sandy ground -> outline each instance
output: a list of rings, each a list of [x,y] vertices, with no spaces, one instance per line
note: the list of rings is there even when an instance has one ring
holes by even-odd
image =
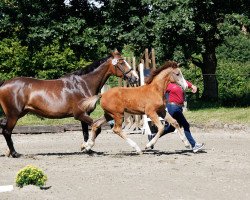
[[[13,135],[16,150],[25,155],[17,159],[4,157],[4,152],[6,148],[6,142],[1,134],[0,139],[0,185],[15,185],[14,179],[18,170],[29,164],[35,165],[43,170],[48,177],[47,185],[52,187],[46,191],[34,186],[27,186],[21,189],[14,186],[14,190],[10,192],[0,193],[0,200],[9,199],[13,200],[22,199],[77,199],[100,200],[149,200],[182,199],[186,200],[205,199],[218,199],[222,200],[237,199],[250,199],[250,133],[247,129],[239,131],[222,129],[218,130],[208,130],[193,128],[193,135],[197,141],[206,143],[205,151],[195,154],[185,149],[178,136],[174,134],[167,135],[159,140],[153,151],[147,151],[142,155],[138,155],[119,137],[110,133],[104,132],[98,137],[96,145],[93,149],[96,153],[89,155],[79,152],[82,137],[81,132],[69,132],[53,134],[19,135]],[[134,134],[129,136],[143,149],[147,141],[146,135]]]

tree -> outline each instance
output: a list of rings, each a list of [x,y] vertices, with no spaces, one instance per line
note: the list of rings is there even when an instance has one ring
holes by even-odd
[[[102,5],[100,8],[101,14],[102,12],[104,22],[101,28],[100,34],[101,34],[106,45],[108,47],[111,49],[117,48],[120,52],[124,46],[124,45],[133,44],[134,48],[137,49],[137,53],[141,51],[151,45],[150,36],[145,21],[143,21],[144,17],[148,15],[149,9],[147,5],[143,5],[141,0],[115,0],[117,1],[109,0],[99,0],[98,2]]]
[[[245,0],[236,1],[236,0],[225,1],[211,0],[176,0],[172,1],[152,0],[143,0],[144,4],[150,8],[150,14],[144,18],[146,18],[147,24],[152,25],[152,29],[155,35],[152,43],[156,50],[160,60],[169,59],[174,57],[176,51],[182,50],[185,59],[190,60],[202,70],[204,87],[202,98],[206,100],[218,100],[218,85],[216,75],[217,60],[216,55],[216,47],[224,41],[224,37],[230,33],[230,29],[234,29],[240,30],[242,26],[249,27],[249,1]]]

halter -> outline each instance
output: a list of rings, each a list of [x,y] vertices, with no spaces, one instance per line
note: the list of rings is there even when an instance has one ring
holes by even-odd
[[[123,67],[120,67],[124,65],[124,63],[123,63],[119,65],[118,64],[120,60],[124,60],[123,61],[125,60],[122,58],[120,58],[116,60],[116,63],[113,63],[113,60],[112,63],[116,70],[116,72],[118,68],[122,73],[124,77],[125,81],[127,78],[129,82],[131,81],[131,77],[126,74],[130,73],[132,70],[132,68],[131,68],[127,71],[125,71]]]

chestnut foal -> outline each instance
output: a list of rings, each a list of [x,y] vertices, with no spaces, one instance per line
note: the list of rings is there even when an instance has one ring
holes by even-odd
[[[97,135],[96,132],[101,126],[103,124],[111,119],[114,119],[115,123],[112,131],[122,138],[140,154],[142,152],[138,145],[125,134],[122,131],[122,125],[124,114],[124,112],[140,115],[146,114],[158,128],[158,131],[154,138],[146,145],[146,149],[150,148],[151,146],[155,144],[163,132],[164,130],[164,125],[160,122],[159,116],[163,118],[176,128],[182,141],[184,142],[185,146],[190,146],[183,132],[181,132],[179,125],[176,120],[171,117],[165,110],[165,89],[170,82],[175,82],[186,89],[187,85],[185,80],[176,62],[172,61],[167,61],[164,65],[153,72],[147,81],[145,85],[137,87],[119,87],[113,88],[101,95],[95,95],[85,100],[82,105],[85,110],[92,110],[98,100],[101,96],[100,104],[104,111],[104,116],[100,118],[93,123],[90,138],[87,143],[82,143],[82,149],[90,150],[94,145],[95,139]]]

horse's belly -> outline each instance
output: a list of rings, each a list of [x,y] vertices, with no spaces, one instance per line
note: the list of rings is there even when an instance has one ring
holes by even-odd
[[[125,112],[132,114],[138,115],[142,115],[145,114],[143,110],[133,109],[129,108],[125,108]]]
[[[40,106],[42,105],[38,106],[28,106],[24,109],[30,112],[38,115],[43,117],[52,118],[63,118],[73,116],[72,111],[71,113],[69,109],[66,109],[66,107],[50,106],[51,107],[45,106]]]

